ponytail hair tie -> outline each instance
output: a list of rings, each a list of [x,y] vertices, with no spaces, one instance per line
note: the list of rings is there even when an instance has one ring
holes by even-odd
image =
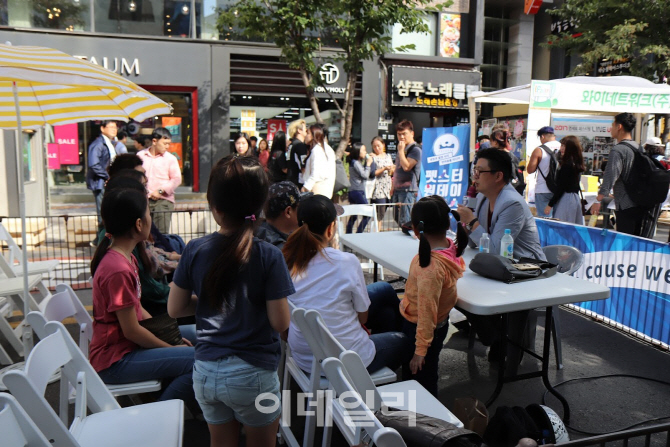
[[[112,236],[112,234],[110,233],[105,233],[105,236],[104,237],[110,240],[111,240]]]
[[[246,220],[252,220],[250,221],[254,222],[256,221],[256,217],[255,214],[251,214],[250,216],[246,216],[245,219]]]
[[[420,234],[423,234],[424,232],[424,222],[422,221],[420,221],[418,225],[418,229]]]

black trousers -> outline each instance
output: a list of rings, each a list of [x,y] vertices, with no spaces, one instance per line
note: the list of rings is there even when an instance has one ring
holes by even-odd
[[[618,210],[615,212],[616,220],[616,231],[636,236],[642,236],[642,228],[644,220],[649,217],[649,210],[643,209],[639,207],[634,207],[623,210]]]

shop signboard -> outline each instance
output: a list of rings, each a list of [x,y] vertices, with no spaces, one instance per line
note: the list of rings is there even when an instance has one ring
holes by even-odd
[[[420,196],[439,195],[444,197],[450,207],[454,207],[460,201],[467,191],[468,185],[469,146],[470,130],[470,125],[442,128],[424,128],[422,136],[423,140],[421,174],[419,192]]]
[[[612,116],[566,115],[552,114],[551,124],[555,131],[556,140],[559,140],[566,136],[573,135],[578,137],[582,146],[584,161],[586,169],[585,174],[600,173],[607,159],[614,142],[610,134],[612,121]]]
[[[54,140],[57,145],[59,164],[71,165],[75,165],[79,164],[79,151],[78,124],[71,124],[54,126]]]
[[[272,119],[267,120],[267,137],[268,141],[272,141],[276,133],[280,131],[287,133],[287,120]]]
[[[459,58],[460,56],[461,24],[461,14],[445,13],[440,13],[440,23],[439,46],[440,55],[444,57]]]
[[[467,97],[473,92],[480,90],[481,78],[481,72],[473,70],[461,70],[420,67],[395,66],[391,68],[391,107],[411,107],[437,109],[468,109]]]
[[[256,136],[256,112],[253,108],[249,110],[242,110],[241,113],[240,132],[249,134],[247,136]]]
[[[57,143],[47,143],[47,152],[48,168],[53,170],[61,168],[61,164],[59,158],[59,148]]]
[[[604,85],[543,81],[532,80],[531,89],[530,107],[538,109],[559,109],[563,110],[590,111],[594,110],[617,113],[625,112],[646,114],[651,113],[657,114],[661,112],[670,113],[670,86],[661,84],[654,88],[640,88],[622,90],[621,86],[608,86]],[[667,91],[662,91],[663,87]]]

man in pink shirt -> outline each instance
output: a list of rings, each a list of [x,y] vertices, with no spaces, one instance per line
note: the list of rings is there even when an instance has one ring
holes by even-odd
[[[181,183],[181,173],[177,158],[168,151],[171,141],[171,134],[165,127],[159,127],[154,130],[151,136],[153,145],[137,154],[142,160],[148,181],[147,186],[149,203],[153,221],[160,232],[165,234],[169,233],[171,218],[171,213],[174,209],[175,196],[174,192]]]

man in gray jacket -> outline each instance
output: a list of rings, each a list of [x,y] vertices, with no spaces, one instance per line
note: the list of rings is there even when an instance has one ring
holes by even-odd
[[[544,253],[541,247],[535,220],[525,200],[510,184],[512,172],[512,161],[508,152],[495,149],[485,149],[479,151],[477,155],[478,159],[474,169],[474,183],[478,191],[477,204],[474,211],[462,205],[457,208],[469,234],[471,246],[477,246],[483,233],[490,233],[490,253],[500,254],[500,242],[506,229],[510,229],[514,242],[514,258],[529,257],[537,259],[546,260]]]

